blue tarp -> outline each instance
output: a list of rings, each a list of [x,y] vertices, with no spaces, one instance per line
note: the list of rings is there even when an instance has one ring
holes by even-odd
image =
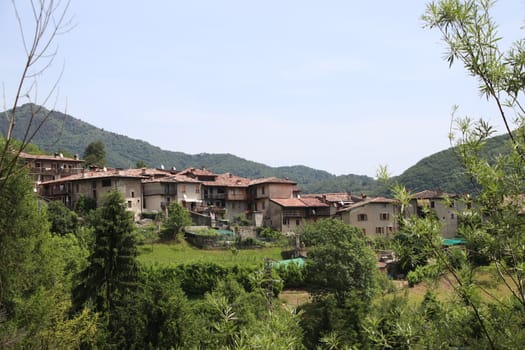
[[[273,267],[277,267],[286,266],[292,263],[293,263],[301,267],[304,266],[305,262],[305,259],[303,258],[295,258],[293,259],[288,259],[284,260],[276,261],[272,263]]]
[[[461,238],[456,238],[454,239],[443,239],[443,244],[444,246],[448,246],[461,245],[466,243],[465,239]]]

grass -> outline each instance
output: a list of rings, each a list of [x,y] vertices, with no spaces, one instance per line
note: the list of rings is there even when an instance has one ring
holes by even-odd
[[[444,302],[448,301],[456,295],[454,291],[454,286],[456,282],[451,274],[447,274],[435,282],[423,282],[418,284],[413,287],[403,286],[399,286],[395,294],[401,294],[406,292],[411,303],[418,306],[422,301],[428,288],[432,288],[438,299]],[[476,285],[474,288],[479,294],[480,298],[488,303],[493,303],[506,298],[510,296],[510,292],[505,286],[503,282],[495,277],[491,267],[479,267],[474,274],[474,281],[476,281]]]
[[[239,249],[234,252],[231,250],[204,250],[193,247],[183,240],[181,243],[160,243],[148,244],[139,247],[139,261],[145,265],[152,265],[157,264],[166,266],[199,262],[214,262],[223,265],[251,265],[255,266],[263,263],[265,258],[277,260],[281,260],[281,247],[273,247],[257,249]]]

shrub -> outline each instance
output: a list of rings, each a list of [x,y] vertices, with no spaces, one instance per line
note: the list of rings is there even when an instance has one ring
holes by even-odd
[[[283,280],[284,288],[298,288],[305,287],[304,267],[296,263],[292,262],[287,265],[282,265],[277,267],[276,270],[279,276]]]

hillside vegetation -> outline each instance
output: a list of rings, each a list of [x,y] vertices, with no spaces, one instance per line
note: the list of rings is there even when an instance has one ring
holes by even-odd
[[[230,172],[243,177],[256,178],[275,176],[282,178],[288,178],[298,183],[300,189],[305,193],[339,192],[362,193],[373,195],[388,195],[388,189],[370,176],[349,174],[336,176],[325,171],[315,169],[300,165],[277,167],[272,167],[229,154],[202,153],[193,155],[179,152],[165,150],[141,140],[131,138],[98,128],[72,116],[53,110],[48,119],[32,142],[48,153],[61,152],[68,155],[77,154],[82,155],[88,144],[99,140],[104,143],[108,165],[112,167],[125,168],[133,167],[141,160],[150,167],[161,167],[183,169],[189,167],[204,167],[216,173]],[[459,193],[475,191],[475,185],[466,177],[460,164],[454,153],[455,149],[451,148],[426,157],[394,179],[414,192],[439,188],[444,191]],[[15,129],[15,137],[19,138],[28,125],[33,105],[27,104],[18,108],[18,122]],[[487,142],[485,157],[492,157],[500,153],[508,137],[498,135]],[[5,135],[6,126],[5,119],[0,119],[0,129]],[[48,111],[42,108],[37,118],[42,118]]]

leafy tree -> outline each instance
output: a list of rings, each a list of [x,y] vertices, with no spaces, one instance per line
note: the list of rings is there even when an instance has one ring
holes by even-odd
[[[141,160],[137,162],[135,166],[135,168],[139,169],[142,168],[147,168],[147,164],[142,160]]]
[[[189,226],[192,222],[190,212],[180,204],[176,202],[172,202],[168,209],[168,214],[163,224],[163,228],[161,234],[162,238],[170,240],[172,239],[176,239],[177,236],[185,226]]]
[[[83,195],[81,195],[79,199],[77,201],[75,205],[75,212],[84,217],[88,215],[92,210],[96,209],[97,201],[93,198],[87,197]]]
[[[92,142],[88,145],[84,151],[84,159],[87,165],[94,165],[98,167],[104,167],[106,164],[106,154],[104,145],[101,140]]]
[[[316,302],[305,309],[304,325],[307,333],[306,341],[309,347],[319,343],[321,338],[334,332],[347,345],[357,345],[363,342],[362,324],[376,290],[376,277],[377,271],[375,255],[366,244],[364,235],[360,229],[344,224],[341,220],[331,219],[326,219],[305,226],[301,234],[303,240],[309,248],[305,271],[308,287],[315,296]]]
[[[50,201],[47,206],[47,212],[48,218],[51,224],[51,232],[61,235],[64,235],[68,233],[74,233],[78,226],[78,218],[77,214],[73,211],[69,210],[61,201]]]
[[[524,111],[522,101],[524,91],[525,41],[517,40],[506,53],[500,49],[497,27],[490,14],[494,0],[442,0],[429,2],[423,19],[428,27],[438,29],[449,50],[446,57],[450,65],[459,61],[470,74],[478,80],[480,93],[495,103],[510,140],[506,150],[496,157],[488,158],[483,152],[489,138],[493,133],[492,127],[485,121],[472,122],[470,118],[456,119],[450,137],[456,148],[456,153],[468,177],[479,187],[472,207],[459,214],[467,220],[460,230],[467,242],[467,246],[476,252],[469,252],[471,263],[490,262],[495,272],[494,277],[510,296],[507,301],[488,293],[483,299],[478,293],[485,290],[484,285],[475,279],[476,266],[468,264],[464,256],[453,256],[443,249],[437,241],[432,239],[433,226],[424,219],[402,218],[402,225],[410,232],[417,232],[426,239],[428,248],[438,266],[443,266],[448,270],[447,278],[454,283],[454,290],[458,298],[449,303],[449,310],[428,298],[426,313],[429,327],[420,331],[431,339],[426,346],[441,347],[464,347],[497,349],[522,347],[525,334],[521,326],[525,321],[525,292],[523,274],[525,263],[525,220],[522,214],[525,177]],[[457,324],[463,325],[461,335],[457,335]],[[422,322],[413,320],[412,325],[416,326]],[[383,347],[396,347],[387,342]],[[401,322],[397,322],[395,327],[402,328]]]
[[[95,211],[94,215],[90,217],[90,224],[94,229],[95,239],[94,250],[88,258],[89,265],[79,274],[80,283],[73,289],[73,297],[75,310],[91,302],[95,311],[100,312],[104,315],[110,336],[109,342],[115,342],[122,346],[123,337],[131,338],[138,337],[139,327],[127,330],[122,324],[138,314],[138,309],[134,314],[130,307],[134,305],[131,298],[137,289],[139,268],[136,258],[137,254],[135,239],[133,233],[133,225],[132,214],[126,210],[126,206],[120,193],[115,190],[107,193],[103,206]],[[123,313],[131,314],[126,318]]]
[[[143,272],[142,277],[144,287],[143,290],[143,298],[144,302],[143,309],[146,319],[146,329],[143,341],[145,345],[149,345],[155,348],[167,349],[171,347],[180,348],[194,348],[201,334],[199,328],[197,327],[194,312],[186,296],[180,287],[179,282],[176,276],[167,272],[167,270],[160,268],[152,268]]]

